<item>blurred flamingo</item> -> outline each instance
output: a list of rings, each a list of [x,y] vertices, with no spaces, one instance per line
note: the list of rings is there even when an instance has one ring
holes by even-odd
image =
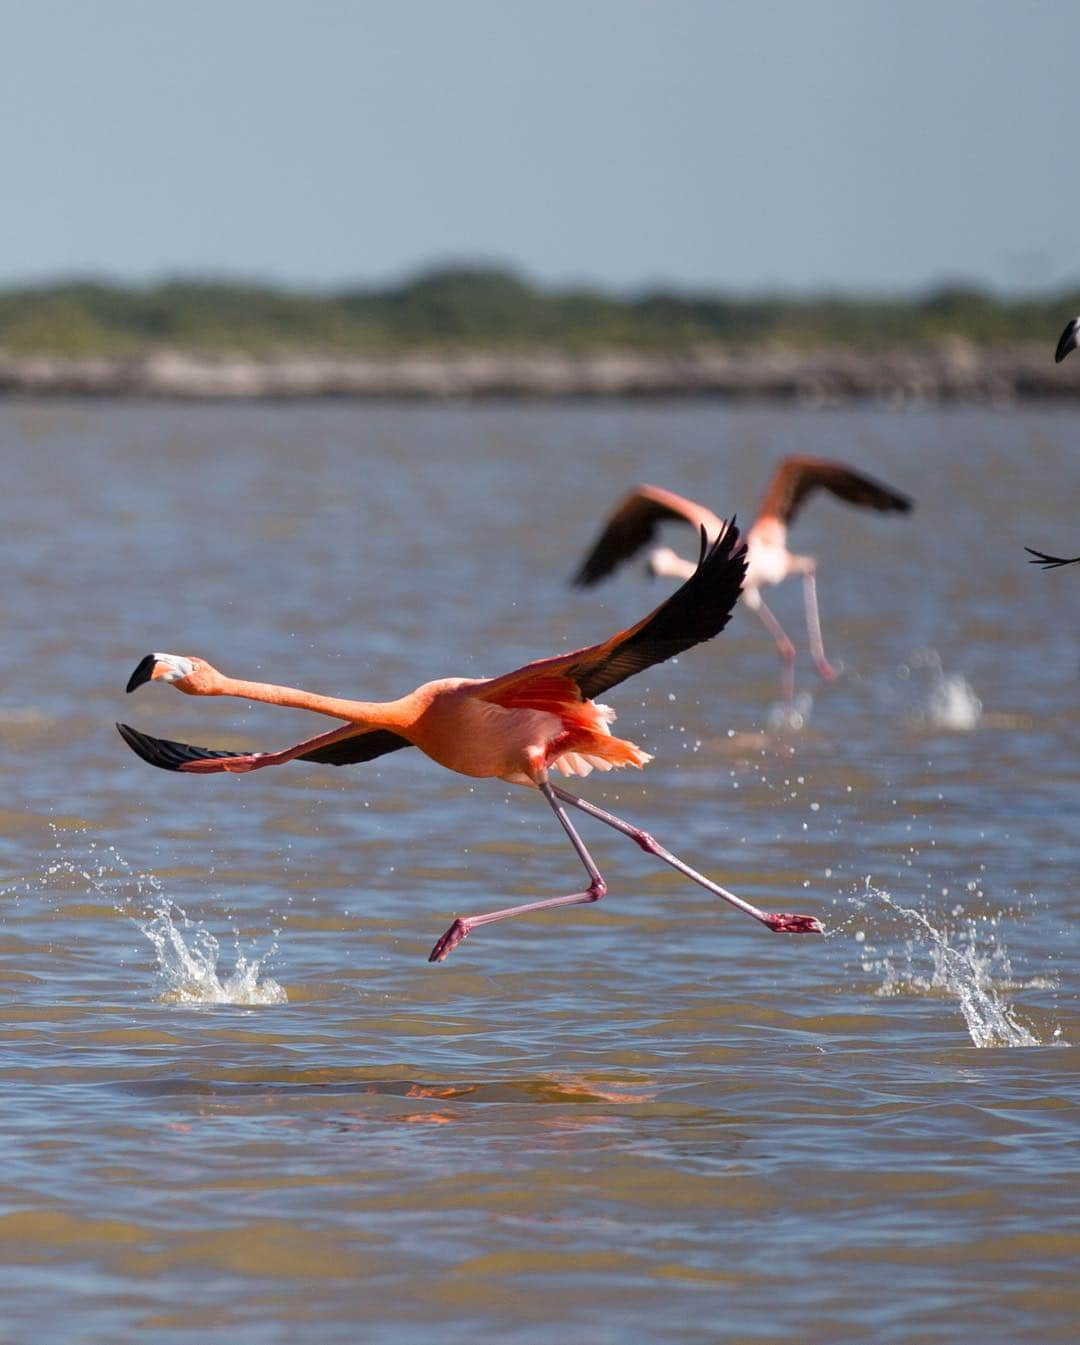
[[[1026,550],[1032,558],[1030,563],[1038,565],[1045,569],[1052,569],[1075,563],[1080,563],[1080,556],[1071,558],[1064,558],[1051,555],[1025,546]]]
[[[913,504],[908,497],[842,464],[810,457],[788,457],[779,464],[769,485],[757,518],[747,534],[747,571],[743,591],[744,604],[757,613],[775,641],[782,661],[782,691],[787,708],[793,707],[795,646],[761,596],[762,586],[777,585],[793,574],[803,576],[805,613],[811,655],[822,678],[831,681],[837,675],[824,653],[816,593],[816,558],[792,553],[787,546],[787,531],[808,496],[822,488],[845,502],[887,512],[909,512]],[[653,540],[660,522],[678,519],[706,532],[710,539],[720,535],[725,525],[722,519],[700,504],[656,486],[642,485],[631,491],[615,509],[571,582],[581,587],[595,583]],[[694,566],[667,547],[657,547],[648,554],[652,574],[684,578]]]
[[[709,540],[702,534],[701,559],[688,580],[645,619],[599,644],[534,662],[495,679],[445,678],[425,683],[397,701],[369,702],[329,697],[278,685],[238,680],[224,675],[202,659],[154,652],[139,662],[127,685],[129,693],[147,681],[164,681],[189,695],[225,695],[309,710],[345,721],[345,725],[277,752],[239,754],[154,738],[123,724],[116,725],[129,746],[147,762],[167,770],[198,774],[217,772],[242,773],[295,760],[339,765],[368,761],[412,744],[444,767],[470,777],[495,778],[538,789],[549,803],[586,870],[589,885],[582,891],[456,919],[433,947],[429,960],[441,961],[478,926],[532,912],[601,900],[608,886],[566,813],[566,804],[608,825],[700,885],[777,932],[822,932],[818,920],[809,916],[764,912],[697,872],[639,828],[549,782],[552,767],[568,777],[625,766],[642,767],[652,758],[633,743],[611,735],[614,711],[592,699],[623,680],[717,635],[726,626],[746,572],[746,549],[733,525]]]
[[[1080,317],[1073,317],[1066,326],[1058,342],[1055,353],[1055,362],[1060,363],[1080,342]],[[1039,565],[1045,569],[1052,569],[1075,563],[1080,563],[1080,556],[1071,558],[1063,558],[1039,551],[1029,547],[1024,547],[1031,557],[1030,563]]]
[[[1080,342],[1080,316],[1073,318],[1068,322],[1059,339],[1055,353],[1055,363],[1060,363]]]

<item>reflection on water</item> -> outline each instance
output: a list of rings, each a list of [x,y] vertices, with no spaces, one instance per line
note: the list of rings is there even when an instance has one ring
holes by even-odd
[[[1074,412],[828,411],[700,405],[478,406],[190,406],[0,403],[6,477],[0,599],[0,1129],[5,1157],[0,1289],[11,1339],[354,1344],[358,1330],[377,1345],[656,1341],[695,1345],[730,1339],[820,1341],[1075,1340],[1078,1059],[1077,738],[1076,638],[1045,575],[1026,564],[1022,542],[1049,532],[1074,469]],[[581,871],[549,809],[529,791],[453,777],[409,751],[346,770],[297,765],[242,777],[193,778],[151,770],[123,747],[114,720],[191,742],[272,749],[326,725],[294,711],[122,687],[148,648],[206,655],[226,672],[382,700],[437,675],[480,676],[604,637],[638,619],[668,591],[630,567],[601,591],[572,591],[565,581],[618,490],[652,479],[728,514],[751,515],[768,465],[792,450],[848,460],[917,497],[900,545],[881,519],[824,499],[799,516],[792,542],[818,559],[826,640],[844,675],[823,685],[799,648],[799,730],[776,726],[777,652],[754,616],[738,611],[719,640],[611,690],[621,730],[656,756],[647,770],[586,780],[581,789],[758,906],[819,914],[830,939],[777,939],[585,816],[580,826],[610,886],[602,903],[489,926],[436,968],[425,957],[453,915],[572,891]],[[799,629],[802,593],[789,583],[769,598],[781,621]]]

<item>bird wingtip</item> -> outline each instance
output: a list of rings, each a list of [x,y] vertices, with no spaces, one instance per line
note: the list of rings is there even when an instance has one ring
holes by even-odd
[[[204,750],[142,733],[129,725],[117,722],[116,726],[120,734],[131,750],[145,762],[161,769],[174,772],[182,770],[187,763],[203,759],[206,755]]]
[[[1055,352],[1055,363],[1061,363],[1071,351],[1077,347],[1080,336],[1080,317],[1073,317],[1066,326],[1059,339]]]
[[[1080,556],[1071,558],[1056,556],[1024,546],[1024,550],[1028,552],[1030,559],[1029,563],[1037,565],[1047,570],[1061,567],[1080,562]]]

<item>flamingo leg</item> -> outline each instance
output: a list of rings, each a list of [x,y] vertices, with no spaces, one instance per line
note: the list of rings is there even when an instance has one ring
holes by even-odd
[[[816,592],[815,570],[811,568],[805,571],[803,576],[804,588],[804,599],[808,636],[811,655],[822,678],[827,681],[835,680],[837,673],[827,660],[823,646]]]
[[[760,598],[757,610],[761,620],[775,640],[782,662],[782,690],[785,704],[790,710],[794,704],[794,673],[795,647],[778,620],[765,603]]]
[[[650,834],[587,801],[556,786],[550,786],[555,796],[632,839],[641,849],[655,856],[713,894],[777,932],[806,933],[823,933],[822,925],[815,917],[795,914],[766,912],[730,892],[692,868],[657,842]]]
[[[588,889],[566,895],[518,905],[487,913],[457,918],[432,949],[428,961],[441,962],[478,926],[524,914],[566,906],[597,902],[606,894],[607,886],[590,854],[556,796],[557,791],[545,780],[537,786],[547,799],[575,849],[590,878]],[[564,796],[571,802],[574,796]]]

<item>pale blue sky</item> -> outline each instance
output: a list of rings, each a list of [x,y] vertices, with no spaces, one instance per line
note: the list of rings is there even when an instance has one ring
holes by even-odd
[[[896,290],[959,278],[1016,290],[1080,281],[1079,0],[638,0],[140,0],[0,0],[0,122],[3,151],[0,282],[84,272],[135,280],[177,273],[228,274],[319,286],[387,281],[446,258],[506,260],[542,281],[585,280],[625,290],[656,282],[743,291],[774,287]]]

